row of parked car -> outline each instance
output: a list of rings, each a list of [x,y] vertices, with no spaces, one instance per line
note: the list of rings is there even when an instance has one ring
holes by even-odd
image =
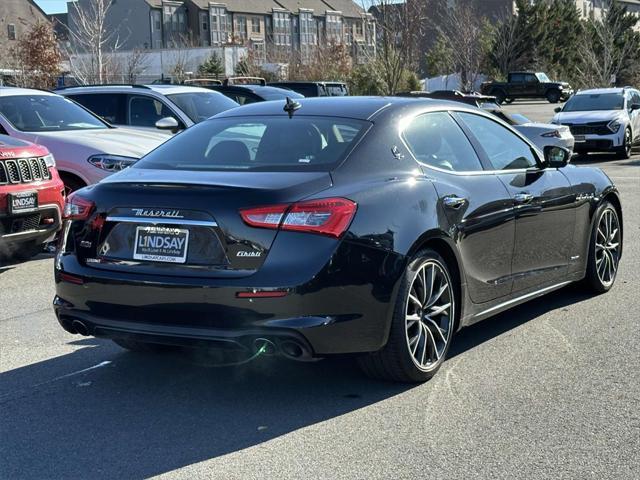
[[[290,82],[267,85],[263,79],[240,78],[204,87],[189,85],[110,85],[64,88],[51,92],[0,86],[0,256],[29,257],[60,228],[65,195],[102,179],[133,164],[175,134],[224,111],[255,102],[289,99],[293,102],[306,96],[341,96],[349,94],[345,84],[321,82]],[[465,103],[488,111],[533,141],[540,150],[552,145],[581,153],[592,151],[614,151],[624,158],[630,157],[632,145],[640,140],[640,92],[632,88],[581,91],[572,95],[563,107],[556,109],[556,115],[550,124],[533,123],[524,116],[505,112],[496,97],[478,94],[464,94],[453,91],[403,93],[402,96],[442,99]]]

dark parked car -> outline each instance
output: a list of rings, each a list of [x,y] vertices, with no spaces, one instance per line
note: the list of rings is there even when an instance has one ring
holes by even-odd
[[[567,165],[568,152],[558,147],[548,148],[542,157],[523,136],[485,112],[458,103],[400,98],[345,97],[287,102],[265,102],[225,112],[179,134],[128,169],[72,196],[67,204],[65,233],[55,264],[56,295],[54,305],[59,322],[69,332],[110,338],[129,350],[155,350],[160,345],[223,346],[251,353],[267,347],[289,358],[302,360],[339,354],[356,354],[365,371],[373,376],[411,382],[428,380],[440,367],[458,329],[581,279],[594,292],[605,292],[613,286],[622,250],[622,211],[617,189],[600,169]]]
[[[545,98],[551,103],[556,103],[560,101],[566,101],[574,92],[570,85],[566,82],[557,82],[551,81],[545,73],[539,72],[513,72],[508,74],[508,82],[486,82],[481,85],[481,94],[496,96],[498,103],[511,102],[519,98]]]
[[[349,94],[348,88],[346,84],[341,82],[289,82],[275,82],[269,83],[269,85],[281,88],[289,89],[299,93],[305,97],[342,96],[348,96]]]
[[[214,85],[206,87],[212,90],[222,93],[239,104],[244,105],[259,102],[277,100],[284,100],[288,97],[296,100],[305,97],[289,89],[280,88],[266,85],[266,81],[264,79],[249,77],[236,77],[227,79],[219,86]]]

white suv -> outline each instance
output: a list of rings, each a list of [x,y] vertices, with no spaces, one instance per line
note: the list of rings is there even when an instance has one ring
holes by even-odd
[[[608,88],[579,91],[566,102],[564,106],[555,110],[556,114],[553,119],[553,123],[569,126],[575,139],[575,145],[574,149],[576,153],[603,152],[615,152],[621,158],[630,158],[633,144],[640,144],[640,91],[629,87],[623,88]]]
[[[8,87],[0,87],[0,133],[46,146],[55,157],[60,175],[69,191],[75,190],[97,182],[109,175],[130,165],[168,139],[167,133],[114,127],[67,98],[46,91]]]
[[[57,90],[54,92],[72,99],[113,125],[150,129],[161,128],[177,132],[209,118],[219,113],[240,106],[236,102],[218,92],[194,86],[172,85],[104,85],[96,86],[71,87]]]

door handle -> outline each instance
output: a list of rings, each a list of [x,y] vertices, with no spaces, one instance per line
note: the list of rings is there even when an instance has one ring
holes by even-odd
[[[444,197],[443,200],[444,206],[448,208],[457,210],[466,204],[467,200],[466,198],[458,197],[454,195],[449,195],[451,196]]]
[[[521,205],[530,203],[533,199],[533,195],[525,192],[521,192],[514,195],[514,200],[516,203]]]

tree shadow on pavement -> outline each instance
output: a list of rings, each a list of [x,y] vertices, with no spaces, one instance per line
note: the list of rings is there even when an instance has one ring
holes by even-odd
[[[365,378],[351,361],[336,358],[314,363],[296,363],[269,357],[239,367],[212,368],[179,354],[151,355],[126,353],[106,340],[75,337],[71,344],[82,347],[74,352],[0,374],[0,478],[146,478],[257,445],[296,430],[387,400],[417,386],[373,381]],[[553,309],[563,307],[588,298],[577,290],[568,288],[534,301],[464,330],[457,336],[450,355],[455,356]]]

